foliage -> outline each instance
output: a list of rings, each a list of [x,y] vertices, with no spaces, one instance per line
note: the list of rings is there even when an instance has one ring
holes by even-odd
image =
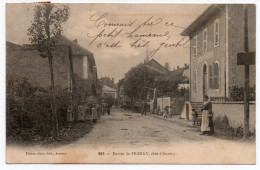
[[[102,88],[104,85],[110,86],[108,87],[115,88],[116,90],[117,87],[114,82],[114,80],[109,77],[101,77],[99,80],[99,82]]]
[[[158,93],[158,97],[163,96],[167,96],[176,97],[181,95],[182,94],[180,90],[178,89],[178,85],[173,79],[169,79],[166,75],[159,74],[152,71],[140,63],[138,66],[132,68],[126,73],[124,81],[124,91],[127,96],[136,98],[137,99],[144,99],[145,95],[149,93],[151,95],[153,95],[153,89],[155,89],[156,88]]]
[[[231,137],[231,138],[235,137],[242,138],[243,136],[243,128],[241,127],[234,128],[230,125],[228,117],[226,115],[224,116],[219,116],[214,119],[214,125],[215,133],[218,135],[225,137]]]
[[[155,83],[154,78],[147,68],[145,67],[141,64],[137,65],[139,66],[133,67],[126,73],[125,77],[124,90],[125,94],[131,97],[136,97],[140,99],[145,97],[143,95],[144,93],[144,88],[148,86],[148,84],[151,88],[151,86],[155,86]],[[144,79],[144,75],[145,77],[145,82]]]
[[[178,85],[174,80],[170,79],[166,79],[165,81],[159,81],[157,87],[158,85],[158,97],[163,96],[177,97],[182,95],[181,91],[178,89]]]
[[[56,6],[50,3],[46,4],[37,5],[34,10],[34,19],[31,26],[28,30],[29,41],[33,44],[37,45],[37,49],[40,53],[40,54],[43,58],[48,57],[48,53],[52,52],[51,51],[51,47],[56,43],[50,39],[53,36],[61,34],[63,32],[63,28],[62,24],[63,24],[68,20],[70,13],[69,6],[65,5],[61,8],[59,8]]]
[[[59,8],[50,3],[46,3],[36,6],[34,12],[34,19],[31,26],[28,30],[28,34],[30,43],[34,45],[38,51],[40,56],[44,58],[48,58],[50,71],[51,83],[51,101],[52,113],[54,125],[55,132],[54,135],[57,136],[58,134],[58,121],[56,101],[55,92],[54,77],[52,61],[53,54],[52,53],[53,48],[55,44],[55,42],[50,38],[53,36],[59,35],[62,33],[63,29],[62,23],[63,24],[68,20],[70,12],[69,7],[65,5],[63,8]]]
[[[7,76],[7,96],[6,100],[7,106],[6,120],[6,124],[7,138],[12,138],[17,139],[20,141],[30,141],[35,139],[39,140],[43,140],[47,138],[52,134],[53,130],[51,123],[52,118],[51,109],[51,99],[50,90],[37,87],[33,86],[26,78],[22,78],[15,76]],[[57,87],[57,106],[59,125],[61,126],[66,123],[66,115],[69,102],[69,97],[67,93],[63,90]]]
[[[230,94],[231,100],[236,101],[244,101],[244,87],[232,86],[230,89]],[[249,91],[249,100],[251,101],[255,101],[255,87],[251,87]]]

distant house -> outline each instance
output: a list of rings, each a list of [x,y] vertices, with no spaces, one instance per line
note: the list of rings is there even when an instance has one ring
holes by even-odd
[[[149,61],[145,64],[146,67],[155,72],[159,74],[166,75],[168,75],[170,71],[168,70],[156,61],[156,60],[153,59]]]
[[[182,66],[181,69],[178,65],[177,69],[174,70],[169,73],[169,76],[171,80],[172,80],[178,84],[179,89],[186,88],[184,89],[189,89],[189,77],[190,79],[189,72],[189,65],[185,64],[183,68]]]
[[[111,97],[115,99],[117,99],[118,93],[117,95],[118,91],[118,90],[113,88],[106,85],[104,85],[102,89],[101,96],[104,98]]]

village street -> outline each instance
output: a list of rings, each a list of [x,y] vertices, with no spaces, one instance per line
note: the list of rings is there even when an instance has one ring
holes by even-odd
[[[31,155],[23,156],[27,153],[35,153],[33,160],[34,163],[40,163],[44,162],[51,163],[88,163],[121,163],[137,163],[141,159],[143,163],[174,163],[183,164],[202,163],[217,164],[215,163],[229,164],[236,163],[239,159],[239,163],[253,163],[255,160],[255,142],[251,141],[224,140],[213,136],[201,136],[198,126],[194,127],[191,122],[187,122],[187,120],[175,118],[169,118],[167,119],[155,117],[153,115],[141,116],[141,114],[121,109],[112,109],[111,115],[104,115],[97,122],[92,130],[85,136],[72,143],[52,148],[39,146],[29,147],[23,147],[15,146],[7,147],[7,160],[12,159],[15,163],[20,162],[20,158],[23,157],[23,162],[29,163],[32,162]],[[44,155],[38,156],[38,153],[45,153]],[[165,156],[160,156],[161,153]],[[233,154],[235,152],[240,154]]]
[[[107,115],[102,116],[100,120],[97,121],[97,123],[92,131],[84,137],[80,139],[75,143],[71,144],[76,146],[83,145],[96,145],[114,147],[137,147],[161,145],[165,146],[169,146],[173,143],[181,142],[186,141],[198,141],[196,142],[208,140],[214,137],[206,136],[201,136],[198,128],[193,126],[191,122],[184,124],[180,120],[175,123],[154,117],[150,115],[143,116],[139,113],[135,113],[131,111],[127,111],[122,109],[113,109],[111,115]]]

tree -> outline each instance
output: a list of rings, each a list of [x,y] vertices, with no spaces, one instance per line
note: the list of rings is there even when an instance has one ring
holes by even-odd
[[[138,64],[140,65],[133,67],[126,73],[124,81],[124,90],[125,94],[133,99],[144,99],[149,92],[154,92],[150,89],[152,89],[156,88],[158,91],[158,96],[164,96],[177,97],[181,95],[180,91],[178,88],[178,82],[177,82],[171,78],[166,75],[161,74],[157,72],[153,71],[142,64]],[[145,73],[145,82],[144,79],[144,71]]]
[[[164,66],[166,69],[170,71],[170,67],[168,62],[166,62]]]
[[[44,58],[48,58],[50,73],[51,81],[52,111],[53,120],[54,126],[54,133],[56,137],[58,134],[58,123],[56,103],[55,94],[55,87],[54,80],[53,65],[52,61],[53,57],[52,51],[55,44],[55,42],[50,38],[54,36],[61,34],[63,31],[63,24],[68,20],[70,13],[70,11],[69,6],[65,5],[63,7],[59,7],[49,3],[45,4],[37,5],[34,10],[34,18],[31,26],[28,30],[28,34],[30,43],[35,46],[38,51],[40,56]]]

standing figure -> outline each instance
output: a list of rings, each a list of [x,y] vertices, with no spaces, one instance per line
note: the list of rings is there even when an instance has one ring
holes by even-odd
[[[145,115],[146,117],[146,113],[147,105],[146,101],[143,101],[142,106],[142,115]]]
[[[206,94],[204,97],[204,101],[205,101],[203,106],[202,109],[202,114],[201,131],[202,131],[201,135],[212,135],[214,132],[213,123],[213,119],[212,104],[209,100],[209,98]]]
[[[166,118],[168,117],[169,111],[169,106],[166,106],[164,109],[163,113],[163,117]]]

